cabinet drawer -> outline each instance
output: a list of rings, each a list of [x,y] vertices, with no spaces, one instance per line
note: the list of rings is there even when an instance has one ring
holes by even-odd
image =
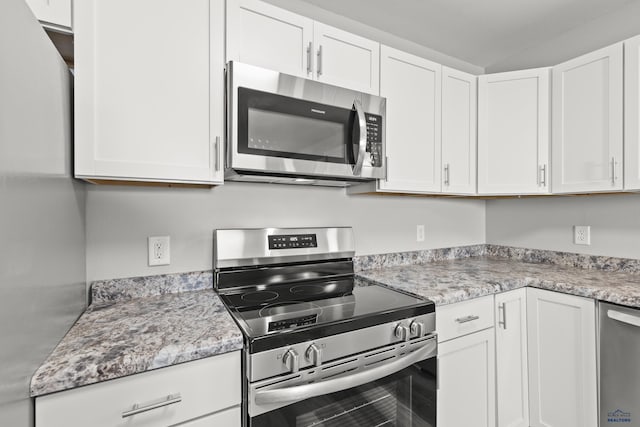
[[[440,307],[436,308],[436,330],[438,334],[438,341],[441,342],[488,328],[494,327],[493,300],[493,295]]]
[[[241,381],[240,352],[236,351],[222,355],[147,372],[36,398],[36,427],[62,426],[69,427],[101,426],[120,427],[171,425],[183,422],[231,407],[239,405],[241,401]],[[160,407],[123,418],[123,413],[134,410],[134,404],[141,408],[156,405]],[[169,403],[169,396],[174,396],[175,403]]]
[[[239,406],[226,410],[180,424],[175,427],[211,427],[215,426],[234,427],[241,427],[241,410]]]

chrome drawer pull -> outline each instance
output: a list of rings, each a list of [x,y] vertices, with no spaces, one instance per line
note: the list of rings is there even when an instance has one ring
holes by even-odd
[[[463,317],[459,318],[456,318],[455,321],[461,324],[466,323],[477,320],[481,317],[474,315],[470,315],[468,316]]]
[[[169,395],[166,397],[150,403],[144,406],[140,406],[140,404],[134,404],[132,409],[122,413],[122,418],[125,418],[145,412],[181,402],[182,398],[180,392],[175,394]]]

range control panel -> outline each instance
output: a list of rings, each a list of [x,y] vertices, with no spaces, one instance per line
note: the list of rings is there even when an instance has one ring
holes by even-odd
[[[317,241],[316,234],[300,234],[296,235],[268,235],[268,245],[270,250],[277,249],[285,249],[308,248],[317,248]]]
[[[382,167],[382,116],[374,114],[365,113],[367,132],[367,144],[366,151],[370,154],[372,166],[377,167]]]

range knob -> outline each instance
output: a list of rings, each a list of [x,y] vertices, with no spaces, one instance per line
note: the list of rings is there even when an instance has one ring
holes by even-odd
[[[410,327],[410,331],[412,335],[418,337],[423,337],[425,328],[423,323],[419,322],[418,322],[414,320],[414,321],[411,322]]]
[[[297,353],[294,349],[289,349],[283,356],[282,360],[284,364],[291,373],[296,373],[299,369],[299,357]]]
[[[311,363],[317,367],[321,365],[322,361],[322,351],[320,347],[314,343],[310,345],[307,349],[305,353],[305,357],[307,361]]]
[[[398,324],[395,329],[394,332],[395,337],[402,340],[403,341],[408,341],[410,338],[410,332],[409,327],[405,326],[401,324]]]

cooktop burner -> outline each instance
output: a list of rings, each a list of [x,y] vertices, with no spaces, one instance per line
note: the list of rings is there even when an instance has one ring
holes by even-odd
[[[245,289],[221,295],[227,305],[239,311],[251,310],[262,307],[266,305],[273,306],[279,304],[293,304],[305,301],[309,301],[347,295],[351,293],[354,286],[352,277],[326,281],[305,283],[283,284],[270,284],[267,289],[251,288]]]

